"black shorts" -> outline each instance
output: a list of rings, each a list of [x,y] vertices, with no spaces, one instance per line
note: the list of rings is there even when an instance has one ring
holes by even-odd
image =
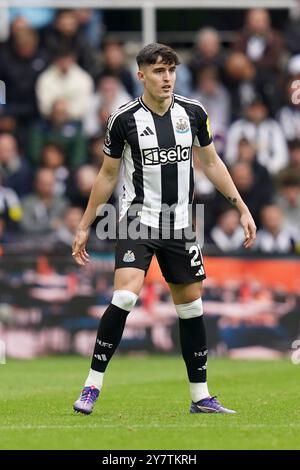
[[[115,257],[115,269],[127,267],[132,267],[144,270],[146,275],[154,254],[156,255],[161,271],[166,281],[174,284],[189,283],[200,281],[206,278],[204,270],[202,254],[200,247],[196,240],[196,236],[188,239],[183,229],[173,231],[170,235],[170,239],[164,239],[159,232],[152,229],[152,234],[150,233],[151,229],[139,223],[139,227],[144,229],[143,236],[136,239],[126,237],[126,231],[128,224],[122,226],[122,220],[119,226],[119,237],[116,244]],[[154,232],[155,238],[153,236]]]

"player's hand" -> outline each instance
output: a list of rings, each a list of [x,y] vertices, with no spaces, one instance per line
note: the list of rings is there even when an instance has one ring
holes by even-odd
[[[246,248],[250,248],[253,244],[256,238],[256,226],[250,212],[241,215],[240,220],[241,225],[244,231],[245,236],[244,247]]]
[[[85,249],[89,234],[89,230],[79,229],[78,229],[75,235],[75,236],[72,247],[72,255],[75,261],[80,265],[84,265],[90,261],[89,256]]]

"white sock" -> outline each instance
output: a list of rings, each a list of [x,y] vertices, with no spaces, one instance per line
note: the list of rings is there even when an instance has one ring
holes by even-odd
[[[191,397],[193,402],[198,402],[198,401],[208,397],[210,396],[208,389],[207,382],[203,382],[205,383],[190,383],[190,389]]]
[[[94,386],[100,390],[101,390],[103,381],[104,373],[96,371],[92,369],[90,369],[89,374],[87,378],[84,386],[86,387],[89,386]]]

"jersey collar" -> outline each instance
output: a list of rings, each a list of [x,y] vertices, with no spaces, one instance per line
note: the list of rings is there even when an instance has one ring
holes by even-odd
[[[144,109],[148,112],[150,112],[154,114],[160,116],[158,117],[162,117],[170,111],[174,106],[175,99],[174,98],[174,94],[172,94],[171,103],[168,109],[164,115],[162,116],[159,115],[152,111],[144,102],[141,95],[139,98],[139,102]]]

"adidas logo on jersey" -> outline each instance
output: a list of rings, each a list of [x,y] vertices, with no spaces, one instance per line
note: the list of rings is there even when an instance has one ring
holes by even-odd
[[[141,136],[155,135],[154,134],[154,132],[147,126],[144,130],[140,135]]]
[[[190,159],[191,149],[190,147],[183,147],[180,145],[176,145],[176,148],[163,149],[157,148],[159,147],[148,149],[143,149],[142,151],[143,155],[144,165],[156,165],[161,164],[176,163],[181,161],[185,161]]]
[[[124,256],[123,259],[124,262],[133,262],[135,261],[135,257],[134,253],[130,250],[127,250],[127,251]]]

